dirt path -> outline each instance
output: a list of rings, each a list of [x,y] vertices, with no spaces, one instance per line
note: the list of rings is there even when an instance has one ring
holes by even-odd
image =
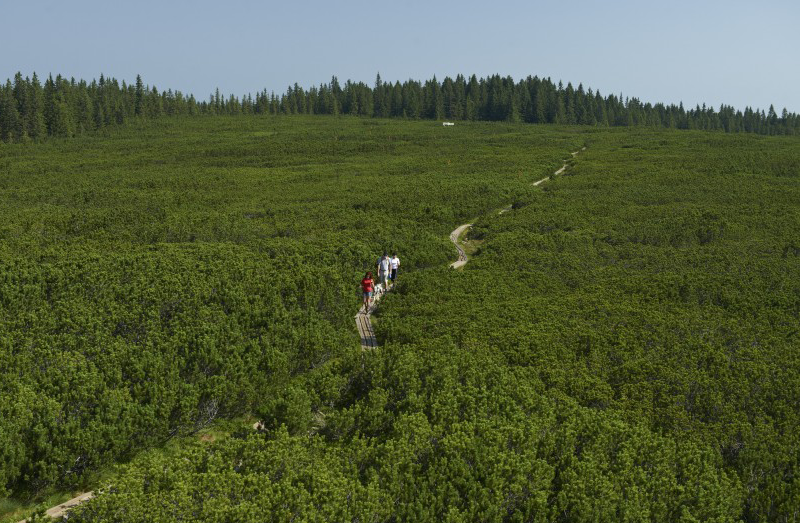
[[[464,266],[468,262],[468,258],[464,250],[459,241],[459,239],[466,230],[473,225],[469,223],[461,225],[451,232],[450,239],[458,251],[458,259],[449,266],[452,268],[457,269]],[[562,167],[555,171],[552,176],[557,176],[563,174],[567,167],[567,161],[564,161]],[[533,186],[538,186],[552,177],[548,176],[532,183]],[[509,205],[501,209],[498,214],[503,214],[511,210],[513,206]],[[571,153],[571,156],[574,157],[587,148],[583,147],[579,150]]]
[[[374,298],[372,307],[367,311],[362,307],[355,316],[355,320],[358,332],[360,337],[362,350],[367,350],[377,348],[378,346],[371,323],[370,314],[383,294],[379,294]],[[456,248],[458,253],[458,259],[449,265],[452,268],[457,269],[465,265],[468,261],[468,257],[464,249],[460,243],[459,239],[464,232],[473,225],[470,223],[460,225],[450,233],[450,239]],[[557,176],[563,174],[567,167],[567,161],[565,161],[562,167],[554,172],[553,176]],[[551,178],[549,176],[533,183],[535,187]],[[499,215],[509,211],[513,208],[509,205],[499,211]],[[570,153],[573,157],[585,150],[585,146],[581,150]]]
[[[465,251],[458,241],[463,232],[472,226],[472,224],[463,224],[450,233],[450,238],[458,252],[458,259],[449,266],[452,268],[458,268],[467,263],[468,259]],[[501,213],[507,211],[504,208]]]

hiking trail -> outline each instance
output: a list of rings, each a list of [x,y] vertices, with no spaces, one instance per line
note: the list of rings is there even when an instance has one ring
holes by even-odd
[[[456,269],[464,266],[468,261],[468,257],[464,249],[459,240],[462,234],[474,224],[468,223],[459,226],[450,233],[450,239],[456,248],[458,255],[457,260],[451,263],[450,267]],[[551,175],[541,179],[532,183],[533,186],[538,186],[552,177],[560,175],[564,173],[568,165],[568,160],[565,160],[562,166]],[[513,206],[509,205],[501,209],[497,214],[503,214],[511,210]],[[583,146],[580,150],[570,153],[573,158],[587,148]]]
[[[378,347],[372,326],[370,316],[377,303],[384,293],[375,295],[372,305],[369,310],[365,310],[363,306],[355,316],[355,321],[360,337],[362,350],[374,349]],[[459,226],[450,233],[449,238],[456,248],[458,255],[457,260],[450,264],[451,268],[457,269],[464,266],[468,261],[468,257],[459,239],[464,232],[472,226],[472,223],[467,223]],[[568,160],[565,160],[561,168],[555,171],[552,175],[533,182],[532,186],[538,186],[552,177],[560,175],[564,173],[568,165]],[[511,210],[513,206],[509,205],[500,210],[498,214],[502,214]],[[572,159],[587,147],[583,147],[579,150],[571,153]]]
[[[452,268],[458,268],[466,264],[468,260],[467,254],[463,248],[459,243],[459,239],[462,233],[473,225],[469,223],[461,225],[451,232],[450,237],[451,242],[454,244],[458,252],[458,259],[449,266]],[[501,213],[505,211],[505,208]]]
[[[360,336],[362,350],[373,349],[378,347],[376,338],[372,326],[370,317],[372,312],[375,308],[377,303],[386,291],[378,292],[373,298],[372,304],[369,309],[364,309],[363,305],[355,316],[356,325]]]

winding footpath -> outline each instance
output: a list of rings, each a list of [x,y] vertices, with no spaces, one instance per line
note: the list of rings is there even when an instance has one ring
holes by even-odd
[[[460,236],[474,224],[468,223],[459,226],[450,233],[450,239],[456,248],[458,253],[458,259],[449,266],[456,269],[464,266],[468,261],[468,257],[463,247],[460,243]],[[568,161],[564,161],[563,165],[550,176],[541,179],[532,183],[533,186],[538,186],[544,182],[548,181],[551,177],[560,175],[564,173],[568,165]],[[513,206],[509,205],[501,209],[498,214],[503,214],[511,210]],[[573,158],[587,148],[583,146],[580,150],[570,153]]]
[[[371,322],[371,314],[382,295],[381,293],[374,298],[373,303],[369,310],[365,310],[363,306],[355,316],[356,326],[360,337],[362,350],[368,350],[377,348],[378,346]],[[460,237],[474,224],[468,223],[459,226],[450,233],[449,238],[456,248],[458,255],[457,260],[451,263],[450,267],[456,269],[464,266],[468,261],[468,257],[460,241]],[[532,186],[538,186],[549,179],[553,176],[558,176],[564,173],[567,168],[568,161],[564,161],[562,167],[555,171],[552,175],[533,182]],[[509,205],[500,210],[498,214],[502,214],[511,210],[513,206]],[[580,150],[570,153],[573,158],[587,148],[583,146]]]
[[[466,230],[472,226],[472,223],[460,225],[460,226],[450,233],[450,239],[457,249],[458,255],[458,259],[449,266],[452,268],[458,268],[466,264],[468,260],[468,258],[464,249],[459,242],[460,237]],[[508,207],[500,211],[501,214],[511,209]]]
[[[385,292],[376,295],[373,300],[372,305],[368,310],[362,307],[355,316],[356,325],[360,336],[362,350],[370,350],[379,347],[372,327],[370,315]],[[450,233],[450,238],[458,253],[458,259],[449,266],[456,269],[464,266],[468,261],[468,257],[460,242],[461,235],[474,224],[468,223],[459,226]],[[72,499],[47,510],[46,515],[52,518],[64,517],[69,510],[75,506],[94,497],[94,492],[85,492]],[[562,167],[554,172],[552,176],[557,176],[563,174],[568,166],[566,160]],[[548,176],[532,183],[533,186],[538,186],[552,177]],[[509,211],[513,208],[509,205],[500,210],[499,215]],[[584,147],[578,151],[572,152],[570,156],[574,157],[587,148]],[[257,430],[262,428],[260,422],[256,422],[252,427]],[[27,523],[27,519],[17,523]]]

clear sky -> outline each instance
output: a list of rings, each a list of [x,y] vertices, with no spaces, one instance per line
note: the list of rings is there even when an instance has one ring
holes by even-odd
[[[68,77],[93,79],[101,73],[131,82],[140,73],[146,83],[164,90],[170,87],[205,99],[215,88],[238,95],[265,89],[279,93],[295,82],[305,87],[330,81],[331,75],[372,84],[378,71],[384,80],[424,79],[473,73],[484,76],[497,73],[517,79],[531,75],[578,83],[601,91],[638,97],[643,101],[672,103],[750,106],[800,112],[800,0],[650,0],[493,1],[410,0],[386,2],[356,0],[291,2],[230,0],[221,2],[172,0],[125,2],[110,0],[0,0],[0,76],[58,73]]]

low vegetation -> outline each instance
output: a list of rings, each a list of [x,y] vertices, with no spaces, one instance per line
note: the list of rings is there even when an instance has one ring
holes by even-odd
[[[135,455],[97,498],[74,511],[74,521],[233,521],[272,520],[559,521],[792,521],[800,510],[798,321],[800,313],[800,194],[797,139],[686,131],[466,123],[447,129],[425,121],[308,117],[175,118],[130,126],[108,137],[5,146],[0,157],[2,211],[0,273],[0,437],[2,485],[18,499],[56,485],[75,485],[88,470]],[[383,249],[396,250],[403,261],[400,282],[376,312],[380,350],[361,352],[354,325],[358,279]],[[163,441],[251,411],[265,424],[260,432],[246,426],[217,441],[187,442],[168,454],[157,449]],[[455,256],[447,233],[469,220],[474,253],[462,271],[446,268]],[[548,175],[585,144],[565,174],[534,189],[529,183]]]

